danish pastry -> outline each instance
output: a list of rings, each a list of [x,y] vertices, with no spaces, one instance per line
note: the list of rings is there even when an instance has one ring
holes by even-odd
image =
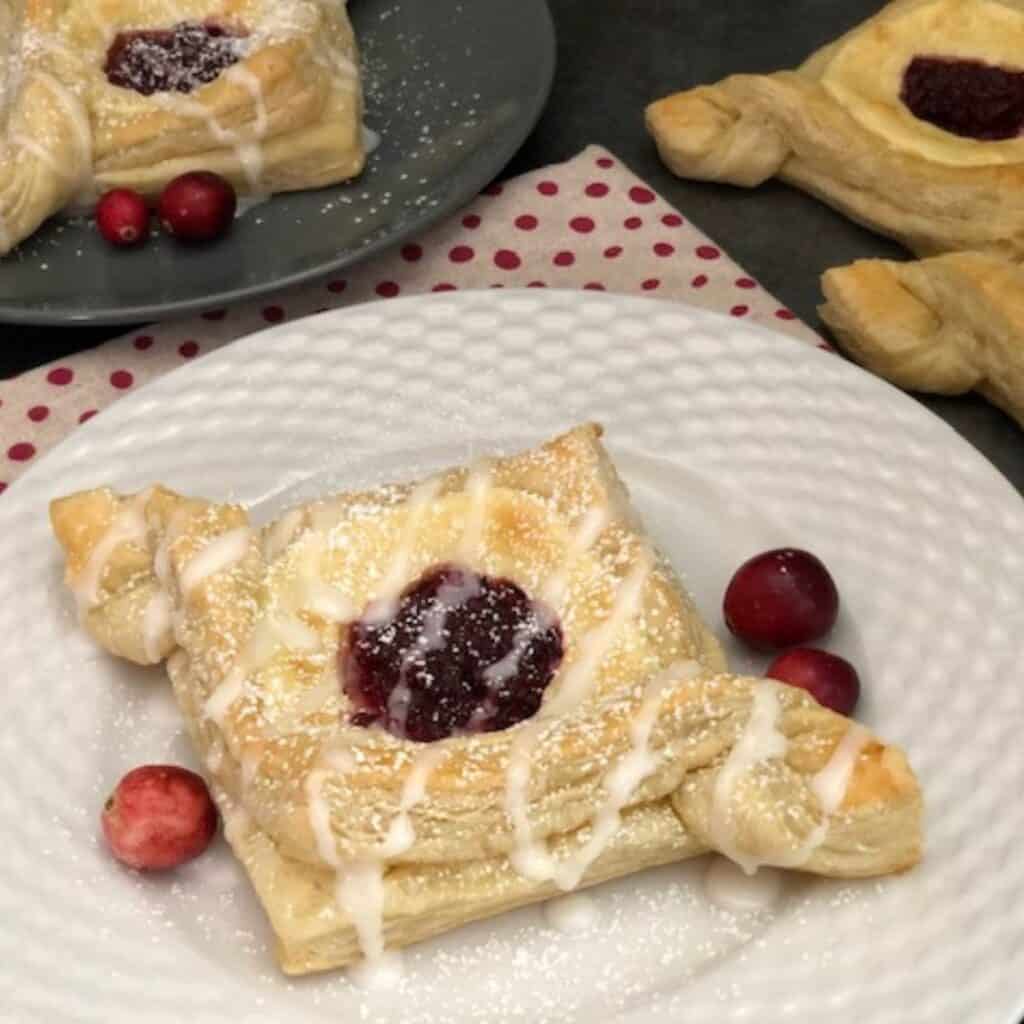
[[[920,256],[963,250],[991,251],[1017,261],[1024,259],[1024,8],[1023,0],[893,0],[876,15],[816,53],[796,70],[764,75],[738,75],[661,99],[647,107],[646,122],[666,165],[679,176],[753,186],[775,175],[810,192],[860,223],[899,240]]]
[[[364,160],[361,93],[355,42],[343,3],[314,0],[5,0],[0,5],[0,256],[34,231],[48,217],[69,205],[89,205],[102,190],[126,186],[152,198],[179,173],[201,169],[221,173],[243,194],[262,194],[323,186],[358,175]]]
[[[819,312],[846,350],[864,366],[901,387],[940,394],[959,394],[976,390],[1024,425],[1024,269],[1004,259],[981,253],[954,253],[908,263],[866,260],[826,272],[821,280],[825,301]]]
[[[102,488],[56,500],[50,514],[85,627],[109,651],[148,665],[165,659],[176,696],[225,818],[227,838],[246,869],[275,930],[282,968],[301,973],[343,965],[569,889],[717,848],[749,869],[768,863],[844,878],[908,869],[921,855],[920,791],[903,754],[793,687],[727,674],[720,646],[668,565],[653,550],[592,424],[519,455],[491,458],[408,485],[392,485],[312,502],[257,530],[241,507],[188,499],[158,486],[127,497]]]

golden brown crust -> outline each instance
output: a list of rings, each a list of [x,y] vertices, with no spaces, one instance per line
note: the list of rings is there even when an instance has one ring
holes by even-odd
[[[914,117],[899,99],[904,64],[917,53],[942,54],[1016,65],[1024,38],[1024,4],[1016,0],[900,0],[817,53],[797,70],[767,75],[738,75],[662,99],[647,107],[647,125],[667,166],[680,176],[754,186],[775,175],[801,187],[857,221],[903,242],[920,256],[972,248],[1024,259],[1024,141],[986,142],[960,138]]]
[[[331,867],[373,862],[403,812],[411,829],[410,841],[384,856],[383,926],[390,943],[403,944],[466,921],[551,895],[558,879],[522,869],[517,812],[526,814],[530,839],[583,884],[718,847],[723,820],[731,825],[730,849],[740,855],[844,878],[904,869],[920,856],[920,793],[901,753],[866,736],[848,751],[843,799],[828,809],[814,786],[843,756],[852,726],[792,687],[724,674],[722,651],[669,567],[652,555],[621,483],[591,424],[528,452],[441,474],[424,482],[345,494],[297,508],[258,532],[249,530],[243,509],[184,499],[160,488],[122,499],[102,490],[61,499],[51,510],[55,531],[68,553],[68,580],[86,602],[86,626],[108,650],[155,650],[135,594],[168,593],[173,603],[173,653],[168,668],[179,704],[227,814],[229,839],[247,867],[278,935],[283,966],[296,973],[346,963],[359,954],[354,929],[334,901]],[[567,651],[537,717],[502,732],[458,736],[424,745],[346,723],[348,701],[336,678],[341,619],[310,603],[310,581],[335,588],[353,617],[384,590],[396,563],[404,585],[430,566],[453,557],[486,574],[506,576],[549,601],[562,622]],[[785,752],[738,768],[737,798],[714,790],[739,741],[753,726],[755,702],[771,713],[770,734]],[[613,806],[614,774],[642,755],[644,769]],[[426,751],[435,757],[418,800],[406,803]],[[612,822],[603,846],[578,864],[591,837]],[[521,794],[513,800],[513,767],[529,766]],[[98,572],[95,552],[107,548],[109,565]]]
[[[863,261],[828,271],[821,280],[825,301],[820,313],[846,351],[867,368],[904,388],[943,394],[960,394],[976,389],[1024,425],[1024,269],[1012,262],[982,253],[955,253],[917,262]]]

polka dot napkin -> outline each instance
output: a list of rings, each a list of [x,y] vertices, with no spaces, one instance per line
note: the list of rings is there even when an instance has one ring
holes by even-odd
[[[0,493],[27,467],[74,429],[120,397],[163,373],[263,327],[331,308],[433,291],[498,287],[548,287],[605,290],[678,300],[773,327],[805,342],[822,345],[821,339],[783,307],[712,242],[605,150],[593,145],[571,160],[488,188],[462,212],[419,238],[345,273],[228,309],[212,309],[196,317],[162,323],[0,383]]]

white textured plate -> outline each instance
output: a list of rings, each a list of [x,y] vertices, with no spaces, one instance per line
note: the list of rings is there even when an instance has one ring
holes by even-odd
[[[480,292],[378,303],[275,328],[172,374],[102,414],[41,462],[0,500],[0,631],[6,651],[0,703],[0,1020],[7,1022],[297,1022],[596,1021],[855,1021],[862,1024],[1011,1024],[1023,1005],[1024,898],[1021,632],[1024,621],[1024,503],[1005,481],[947,427],[896,391],[833,357],[731,320],[657,302],[585,294]],[[50,497],[103,482],[132,489],[157,479],[184,491],[260,504],[262,513],[336,486],[415,473],[495,447],[511,448],[584,418],[598,418],[654,534],[686,576],[713,624],[730,570],[756,550],[787,542],[816,550],[835,571],[845,605],[831,646],[859,664],[868,696],[860,712],[882,735],[907,747],[927,794],[928,848],[924,865],[903,878],[852,885],[794,881],[775,916],[738,917],[713,909],[702,894],[699,864],[673,867],[602,888],[597,924],[575,936],[552,932],[536,907],[417,946],[398,990],[364,994],[339,974],[287,983],[267,950],[267,931],[246,883],[222,846],[169,879],[142,878],[115,867],[96,838],[102,798],[135,762],[191,758],[160,673],[133,670],[97,653],[75,626],[45,514]],[[745,669],[760,664],[733,651]]]

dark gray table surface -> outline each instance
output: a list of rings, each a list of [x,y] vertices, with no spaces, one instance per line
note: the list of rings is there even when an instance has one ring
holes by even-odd
[[[857,226],[813,200],[781,184],[770,183],[751,191],[676,180],[661,164],[643,126],[642,109],[653,98],[737,71],[766,71],[794,65],[814,49],[883,6],[881,0],[773,0],[769,3],[727,0],[549,0],[559,36],[559,64],[550,103],[536,129],[507,168],[507,176],[571,157],[590,142],[603,143],[726,249],[786,305],[818,328],[819,274],[828,267],[871,256],[900,257],[903,250]],[[1014,422],[974,395],[957,398],[920,397],[921,402],[951,424],[1024,493],[1024,436]],[[36,328],[0,324],[0,377],[12,375],[120,334],[126,327]]]

